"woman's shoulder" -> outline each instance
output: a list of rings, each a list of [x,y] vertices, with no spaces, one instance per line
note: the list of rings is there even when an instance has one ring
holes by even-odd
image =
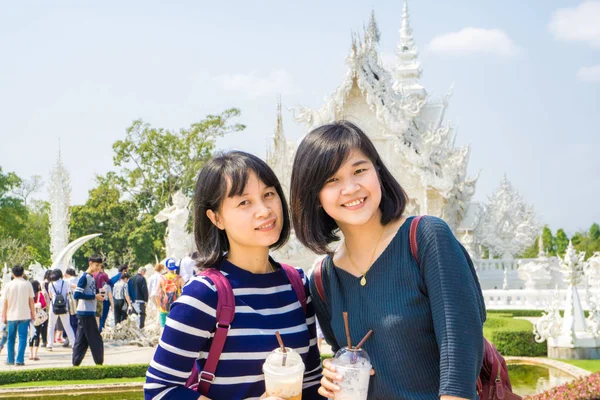
[[[426,215],[427,216],[422,216],[418,226],[418,233],[428,235],[452,235],[452,232],[448,224],[442,219],[438,217]]]

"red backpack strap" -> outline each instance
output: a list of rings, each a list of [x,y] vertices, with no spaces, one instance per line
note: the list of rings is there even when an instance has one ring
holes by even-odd
[[[297,269],[292,266],[286,264],[280,263],[288,278],[292,286],[303,309],[306,315],[307,299],[305,289],[301,276]]]
[[[229,329],[235,315],[235,301],[233,291],[229,282],[218,269],[208,268],[200,274],[207,277],[212,280],[216,288],[218,296],[218,300],[216,312],[216,330],[203,371],[200,371],[195,380],[198,384],[197,391],[206,396],[212,383],[214,382],[217,365],[225,343]],[[193,375],[188,381],[193,380]]]
[[[324,287],[323,284],[322,273],[323,265],[325,258],[323,258],[315,267],[313,273],[313,277],[317,291],[318,294],[324,304],[326,304]]]
[[[416,261],[419,266],[418,251],[417,236],[417,232],[418,226],[423,216],[417,216],[412,219],[410,226],[409,238],[410,244],[410,249],[413,257]]]

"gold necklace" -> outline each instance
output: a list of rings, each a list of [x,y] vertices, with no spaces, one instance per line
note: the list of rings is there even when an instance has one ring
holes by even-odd
[[[384,228],[382,228],[382,231],[377,241],[372,253],[370,262],[368,268],[363,272],[360,270],[354,262],[351,256],[345,240],[344,241],[344,246],[345,246],[348,257],[352,264],[355,269],[361,274],[362,274],[362,277],[360,281],[361,286],[365,286],[367,282],[366,281],[366,274],[370,269],[374,261],[374,257],[380,241],[382,237],[384,232]]]

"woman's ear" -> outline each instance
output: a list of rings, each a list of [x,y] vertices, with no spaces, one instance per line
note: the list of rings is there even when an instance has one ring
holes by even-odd
[[[209,209],[209,210],[205,211],[207,216],[213,224],[214,225],[219,229],[224,231],[224,227],[219,217],[216,213]]]

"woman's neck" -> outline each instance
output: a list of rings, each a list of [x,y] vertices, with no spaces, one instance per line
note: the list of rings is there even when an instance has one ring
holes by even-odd
[[[369,221],[361,225],[356,225],[338,224],[344,236],[345,244],[350,250],[353,253],[362,251],[362,250],[371,248],[374,246],[369,246],[370,243],[375,241],[381,236],[382,232],[385,228],[381,223],[381,211],[378,210]]]
[[[264,247],[250,248],[245,248],[243,249],[232,246],[229,250],[226,257],[228,261],[238,267],[254,274],[264,274],[272,271],[269,260],[269,249]]]

